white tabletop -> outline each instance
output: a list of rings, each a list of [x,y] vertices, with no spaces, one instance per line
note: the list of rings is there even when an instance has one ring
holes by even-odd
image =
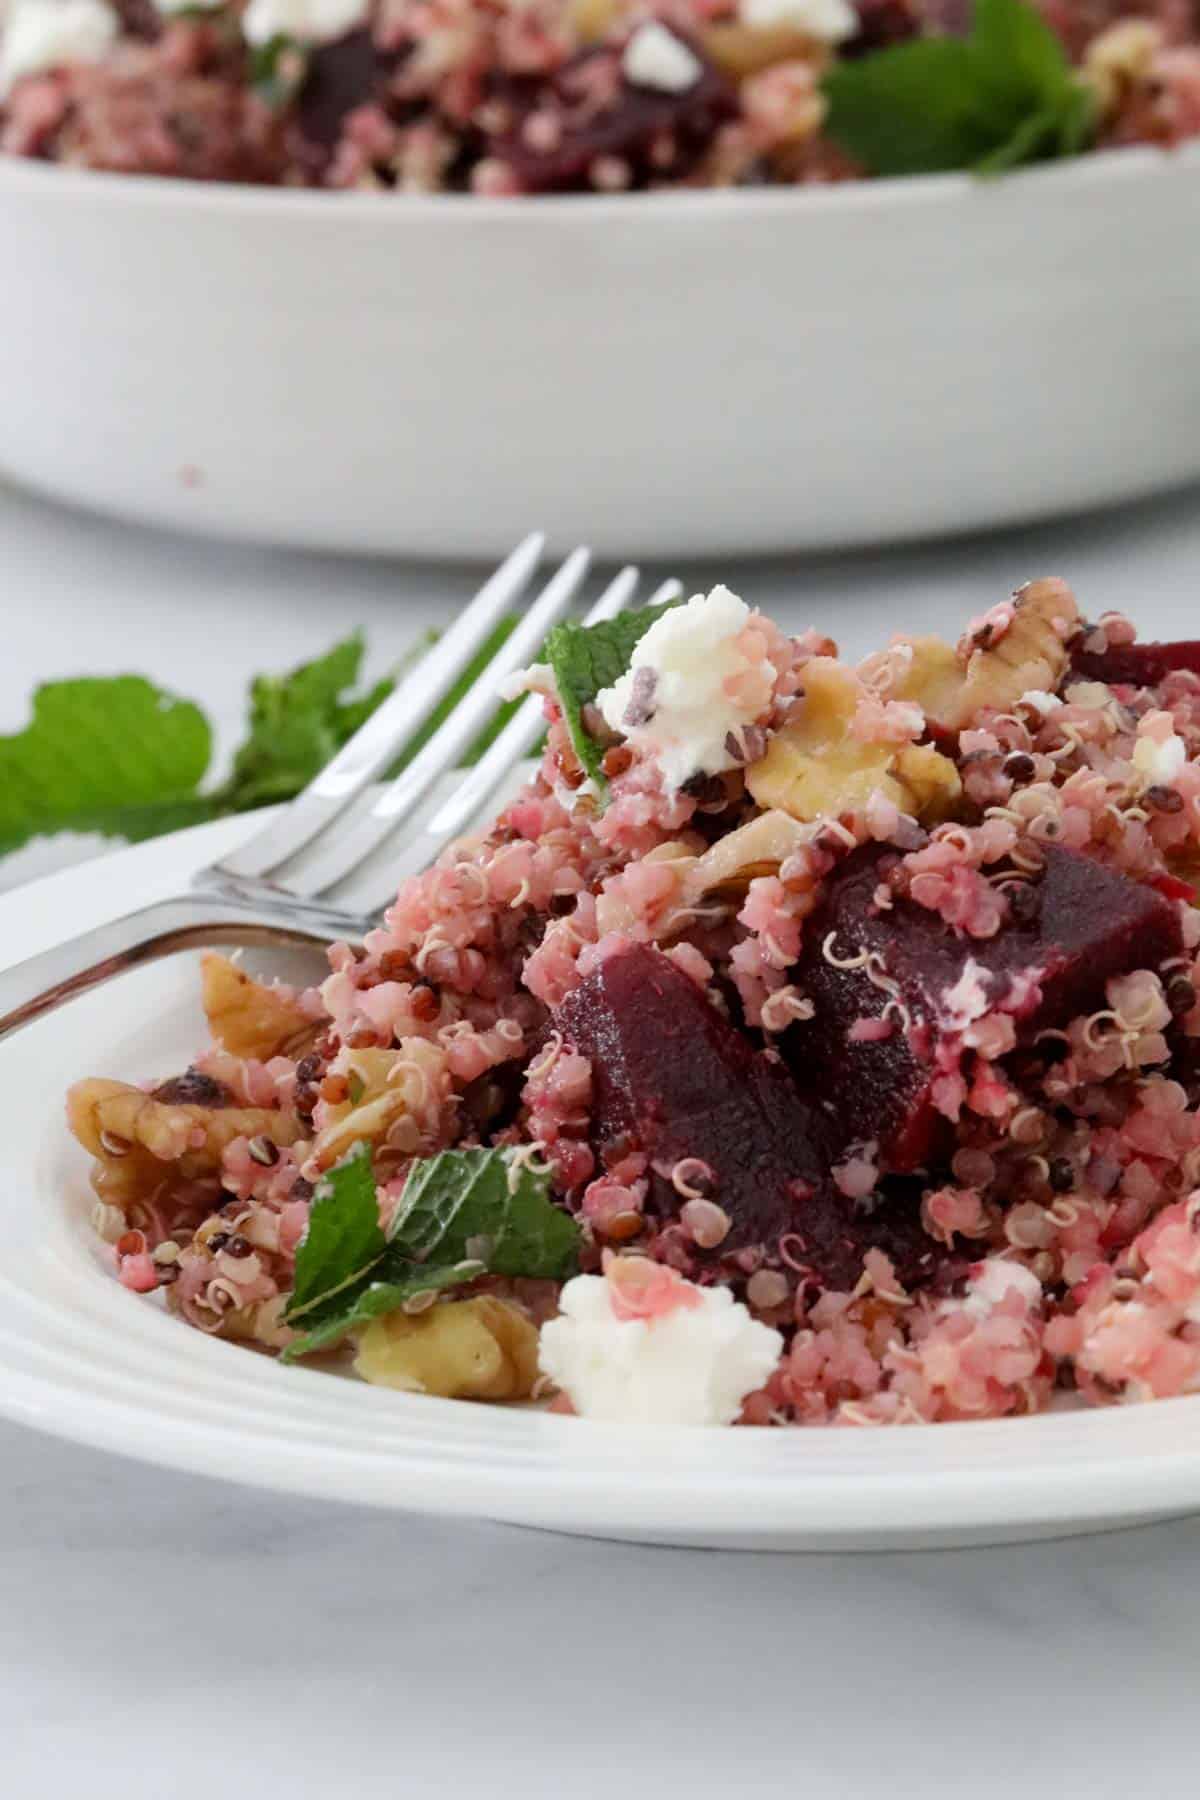
[[[145,1468],[0,1424],[0,1792],[8,1800],[85,1792],[89,1800],[296,1800],[453,1793],[522,1797],[715,1796],[739,1790],[820,1796],[1123,1797],[1131,1790],[1186,1794],[1195,1789],[1200,1520],[1058,1544],[939,1554],[779,1557],[655,1550],[334,1508]],[[231,742],[246,674],[299,661],[357,622],[367,628],[377,666],[469,592],[472,573],[351,563],[184,542],[99,523],[0,490],[0,574],[5,640],[0,666],[0,730],[16,728],[34,682],[58,674],[137,669],[204,701]],[[1087,612],[1124,605],[1156,632],[1193,633],[1200,574],[1200,492],[1118,514],[965,544],[797,563],[684,570],[698,582],[720,576],[789,622],[816,622],[857,650],[901,625],[953,626],[1028,576],[1053,572],[1073,579]]]

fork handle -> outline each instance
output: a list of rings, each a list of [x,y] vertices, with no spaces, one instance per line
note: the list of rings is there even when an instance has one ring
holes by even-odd
[[[310,919],[292,902],[276,911],[267,903],[197,894],[164,901],[95,928],[75,938],[0,972],[0,1041],[55,1008],[127,970],[189,948],[268,943],[325,947],[331,940],[327,912],[324,928],[316,915]]]

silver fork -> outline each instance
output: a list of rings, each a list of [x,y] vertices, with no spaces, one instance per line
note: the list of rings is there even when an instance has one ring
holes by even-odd
[[[591,553],[579,547],[565,558],[526,609],[508,639],[407,768],[376,794],[370,787],[432,714],[502,618],[526,593],[543,558],[545,537],[534,532],[515,548],[461,614],[384,703],[298,797],[228,856],[197,872],[186,892],[116,919],[0,973],[0,1038],[131,967],[183,950],[204,946],[274,944],[321,946],[335,940],[359,941],[377,921],[397,886],[395,873],[373,872],[373,861],[425,802],[428,814],[402,842],[409,866],[422,867],[478,819],[481,809],[535,743],[543,728],[541,702],[530,695],[471,771],[438,803],[437,786],[450,774],[495,711],[499,683],[535,658],[550,627],[569,612],[587,577]],[[604,589],[585,617],[588,624],[611,618],[634,602],[639,583],[638,570],[626,566]],[[654,590],[649,605],[676,596],[681,584],[671,579]]]

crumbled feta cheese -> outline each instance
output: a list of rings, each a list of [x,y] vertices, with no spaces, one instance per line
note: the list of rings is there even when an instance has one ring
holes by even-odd
[[[811,38],[830,43],[840,42],[854,35],[859,29],[858,13],[846,0],[740,0],[739,15],[742,24],[756,28],[791,27]]]
[[[20,77],[69,63],[85,63],[99,61],[119,34],[116,14],[105,0],[16,0],[6,15],[0,42],[0,95],[6,94]]]
[[[1062,700],[1054,694],[1041,690],[1028,690],[1020,696],[1018,704],[1028,706],[1036,710],[1044,719],[1063,705]]]
[[[745,603],[722,585],[706,596],[698,595],[664,614],[638,643],[628,672],[595,701],[607,724],[658,764],[666,788],[676,790],[695,774],[712,775],[740,765],[738,733],[755,722],[771,703],[776,670],[767,658],[751,660],[737,641],[751,614]]]
[[[499,685],[497,692],[500,699],[507,702],[515,700],[528,693],[533,693],[548,697],[554,696],[556,692],[553,669],[549,663],[539,662],[511,674]]]
[[[970,1275],[963,1309],[972,1319],[983,1320],[1014,1288],[1026,1306],[1031,1307],[1041,1304],[1043,1296],[1042,1287],[1036,1276],[1023,1265],[993,1256],[975,1266]]]
[[[623,76],[632,84],[672,94],[682,93],[694,86],[703,74],[703,64],[683,41],[658,21],[652,19],[638,27],[626,46],[622,61]]]
[[[280,37],[309,42],[325,42],[341,37],[366,20],[369,0],[251,0],[242,20],[243,35],[249,43],[260,46]]]
[[[540,1330],[540,1369],[566,1393],[578,1414],[599,1420],[664,1424],[727,1425],[736,1417],[745,1396],[764,1384],[779,1360],[784,1345],[780,1333],[754,1319],[725,1287],[701,1289],[676,1277],[679,1288],[687,1291],[687,1301],[647,1317],[621,1317],[613,1306],[619,1292],[607,1277],[579,1276],[565,1285],[560,1298],[561,1313]]]
[[[1147,783],[1153,785],[1169,784],[1177,778],[1187,762],[1186,744],[1177,733],[1172,733],[1160,740],[1145,735],[1139,736],[1135,744],[1132,758],[1134,767]]]

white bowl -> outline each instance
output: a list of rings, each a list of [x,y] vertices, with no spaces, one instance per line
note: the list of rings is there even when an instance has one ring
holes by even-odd
[[[610,554],[671,555],[812,548],[965,530],[1133,497],[1200,474],[1200,144],[1177,153],[1119,150],[982,184],[958,175],[808,189],[497,201],[262,190],[113,177],[0,158],[0,468],[46,491],[112,513],[175,527],[301,546],[415,554],[496,556],[534,522]]]

